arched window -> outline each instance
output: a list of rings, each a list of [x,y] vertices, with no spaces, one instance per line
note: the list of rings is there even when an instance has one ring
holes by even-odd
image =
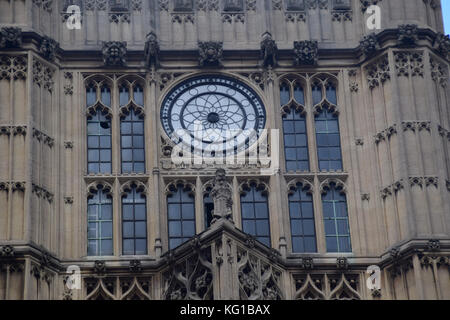
[[[110,104],[103,104],[105,103],[110,103],[110,97],[108,102],[108,98],[104,97],[105,91],[110,92],[110,89],[105,85],[102,86],[101,93],[101,98],[102,102],[98,101],[95,85],[93,84],[86,88],[87,105],[89,113],[87,119],[87,142],[88,174],[96,174],[100,173],[104,174],[111,173],[112,169],[112,159],[111,120],[109,109]]]
[[[113,219],[112,200],[109,193],[110,190],[101,185],[98,185],[95,190],[90,190],[91,193],[88,199],[88,256],[109,256],[113,255]]]
[[[134,108],[130,108],[127,114],[122,117],[121,122],[121,149],[122,173],[145,173],[145,151],[144,128],[144,119]]]
[[[308,185],[304,185],[299,182],[289,190],[289,207],[291,227],[292,249],[294,253],[313,252],[317,252],[314,214],[313,201],[311,191]]]
[[[309,164],[308,147],[306,125],[306,121],[305,116],[300,113],[301,112],[292,108],[283,115],[283,125],[284,141],[286,164],[286,171],[309,171]]]
[[[254,236],[261,242],[267,246],[271,247],[270,228],[269,213],[267,192],[265,191],[263,187],[259,186],[255,183],[251,183],[251,184],[243,186],[240,199],[241,201],[242,227],[244,232]]]
[[[143,255],[147,254],[147,232],[146,203],[146,197],[142,189],[138,189],[137,185],[133,183],[128,191],[122,198],[122,233],[123,255]]]
[[[335,171],[343,169],[341,149],[340,134],[338,118],[337,114],[332,112],[329,106],[325,105],[315,117],[315,123],[319,169],[327,171],[333,170]]]
[[[284,79],[280,87],[280,91],[283,119],[283,133],[286,168],[287,171],[310,171],[309,162],[307,134],[305,111],[305,99],[303,87],[299,80],[292,80]]]
[[[167,198],[168,225],[169,239],[169,248],[173,249],[187,241],[196,234],[195,221],[195,199],[191,189],[179,183],[177,186],[171,186]]]
[[[351,241],[346,196],[342,187],[333,182],[323,188],[322,195],[323,212],[325,231],[327,251],[332,253],[339,252],[351,252]]]

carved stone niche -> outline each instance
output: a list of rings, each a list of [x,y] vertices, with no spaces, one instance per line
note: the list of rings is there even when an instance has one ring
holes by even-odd
[[[350,10],[351,8],[351,0],[333,0],[332,4],[333,6],[333,10]]]
[[[129,11],[129,0],[111,0],[109,1],[110,5],[110,11],[113,12],[118,12]]]
[[[192,12],[194,7],[193,4],[193,0],[174,0],[174,11],[177,12]]]
[[[305,9],[305,5],[304,0],[286,0],[286,9],[289,11],[304,11]]]
[[[243,0],[225,0],[224,11],[229,12],[236,12],[243,11],[244,9],[244,7]]]

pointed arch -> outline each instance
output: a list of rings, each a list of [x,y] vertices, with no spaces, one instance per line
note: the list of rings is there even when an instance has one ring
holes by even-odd
[[[137,192],[144,194],[146,196],[148,196],[148,188],[146,184],[140,181],[136,180],[132,180],[122,184],[119,191],[121,197],[122,196],[123,196],[130,192],[133,188],[133,184],[135,187]]]
[[[149,294],[143,289],[137,278],[134,278],[132,283],[129,289],[124,293],[120,299],[121,300],[151,300],[151,298]],[[137,298],[139,299],[134,299]]]
[[[324,300],[326,299],[325,295],[315,284],[310,275],[311,274],[307,274],[305,281],[302,287],[295,293],[294,300]]]
[[[321,193],[322,194],[326,194],[333,186],[342,194],[346,194],[347,192],[347,187],[345,183],[340,179],[336,178],[328,178],[321,182],[319,189]]]
[[[308,193],[312,193],[314,192],[314,188],[312,182],[304,178],[296,178],[291,180],[290,180],[287,185],[287,189],[288,195],[289,195],[294,192],[295,192],[300,188]]]
[[[104,181],[96,181],[91,183],[87,186],[88,198],[93,196],[100,190],[102,190],[107,196],[112,197],[113,195],[112,193],[113,189],[112,185],[108,182]]]
[[[330,292],[329,299],[334,300],[361,300],[361,297],[358,292],[354,289],[352,287],[348,281],[347,280],[344,274],[342,274],[341,277],[340,281],[336,287]]]
[[[92,291],[86,298],[86,300],[116,300],[116,297],[108,290],[104,284],[102,279],[99,279],[97,285]]]

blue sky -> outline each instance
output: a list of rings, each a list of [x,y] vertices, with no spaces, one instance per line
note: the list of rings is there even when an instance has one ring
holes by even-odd
[[[445,32],[445,33],[450,34],[450,0],[441,0],[442,6],[442,10],[444,18]]]

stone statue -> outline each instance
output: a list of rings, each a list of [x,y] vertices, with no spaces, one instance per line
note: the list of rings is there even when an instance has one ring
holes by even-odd
[[[232,222],[232,203],[233,205],[232,196],[232,190],[226,179],[226,173],[224,169],[220,169],[216,171],[216,175],[214,181],[214,186],[211,192],[211,196],[214,202],[214,207],[213,218],[212,224],[221,219],[225,219]]]

